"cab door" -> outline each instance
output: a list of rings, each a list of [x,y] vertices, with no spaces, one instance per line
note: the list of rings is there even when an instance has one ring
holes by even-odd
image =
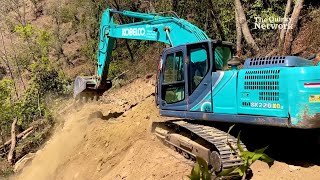
[[[211,77],[212,79],[211,71],[212,73],[211,51],[210,52],[211,47],[209,42],[203,42],[187,45],[187,62],[188,84],[187,82],[188,90],[188,111],[195,112],[212,112],[212,98],[211,93],[212,89],[211,84],[212,82]]]
[[[186,96],[187,92],[186,83],[186,63],[185,65],[186,51],[185,46],[178,46],[180,47],[171,48],[166,50],[163,55],[162,58],[160,77],[159,90],[160,99],[159,105],[161,110],[182,111],[187,111],[187,100]]]

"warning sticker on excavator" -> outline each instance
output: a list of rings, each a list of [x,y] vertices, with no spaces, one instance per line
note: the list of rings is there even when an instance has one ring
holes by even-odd
[[[309,102],[312,103],[316,103],[320,102],[320,95],[312,95],[310,96],[309,97]]]

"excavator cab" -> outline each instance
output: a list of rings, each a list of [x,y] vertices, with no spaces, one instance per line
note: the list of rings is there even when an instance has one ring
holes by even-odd
[[[188,44],[166,49],[163,54],[160,63],[160,67],[158,77],[159,79],[157,92],[159,92],[157,100],[161,110],[182,111],[189,111],[192,104],[196,103],[202,95],[211,92],[212,80],[212,72],[222,71],[228,68],[228,62],[232,57],[232,44],[230,43],[212,40],[196,43]],[[208,112],[212,112],[212,106],[206,107]]]

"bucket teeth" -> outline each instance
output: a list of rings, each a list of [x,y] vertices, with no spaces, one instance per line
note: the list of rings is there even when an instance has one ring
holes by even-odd
[[[98,100],[101,95],[106,91],[112,87],[112,84],[110,80],[102,81],[98,83],[98,82],[95,76],[77,76],[74,83],[74,93],[73,95],[75,99],[78,99],[86,101],[85,102],[89,100]]]

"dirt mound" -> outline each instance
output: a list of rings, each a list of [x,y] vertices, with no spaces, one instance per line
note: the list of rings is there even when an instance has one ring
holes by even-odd
[[[158,110],[154,104],[154,98],[152,95],[154,88],[151,82],[142,79],[139,79],[126,86],[116,90],[111,90],[100,102],[85,104],[74,109],[68,108],[61,112],[65,120],[62,128],[58,129],[43,149],[38,151],[33,161],[18,174],[14,179],[32,180],[53,179],[82,179],[87,180],[94,179],[188,179],[187,176],[190,173],[192,162],[185,159],[177,153],[162,144],[150,131],[152,122],[157,120],[164,119],[159,116]],[[293,168],[284,163],[276,162],[274,166],[269,169],[265,164],[259,162],[253,165],[254,179],[299,179],[303,178],[310,179],[316,179],[320,174],[320,169],[317,165],[308,168],[296,167]]]
[[[15,179],[102,179],[124,179],[122,178],[134,179],[138,177],[143,179],[152,177],[158,179],[163,179],[181,178],[185,177],[190,170],[190,162],[181,157],[173,151],[164,146],[151,134],[150,130],[152,121],[160,119],[158,111],[154,104],[154,98],[152,95],[154,87],[150,82],[139,79],[129,85],[115,91],[110,91],[106,97],[100,102],[87,104],[68,111],[63,112],[65,120],[64,127],[57,131],[43,149],[38,151],[36,156],[32,163],[23,170]],[[102,113],[102,117],[98,114]]]

